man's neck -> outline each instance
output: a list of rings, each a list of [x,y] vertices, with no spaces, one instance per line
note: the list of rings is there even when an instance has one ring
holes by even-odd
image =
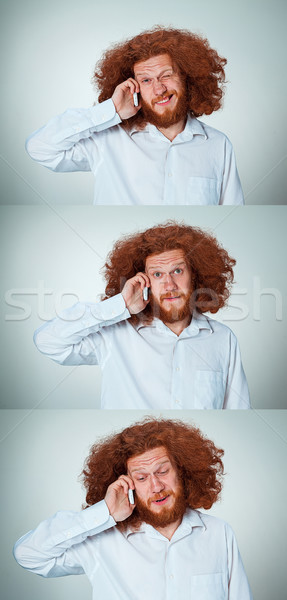
[[[182,120],[173,125],[170,126],[166,128],[160,127],[157,128],[163,135],[171,141],[173,141],[177,135],[183,131],[185,127],[186,119],[182,119]]]
[[[186,327],[190,324],[192,317],[193,316],[188,315],[185,319],[171,323],[164,322],[165,325],[178,336],[179,336]]]
[[[155,527],[155,528],[159,533],[165,537],[170,541],[177,528],[178,528],[180,524],[182,519],[178,519],[178,520],[171,524],[164,527]]]

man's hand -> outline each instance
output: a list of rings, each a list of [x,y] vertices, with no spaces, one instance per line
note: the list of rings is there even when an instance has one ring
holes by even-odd
[[[116,87],[114,92],[112,96],[112,99],[116,109],[116,111],[122,120],[128,119],[136,114],[141,107],[140,100],[137,107],[134,106],[133,93],[139,93],[140,90],[139,85],[135,79],[129,77],[129,79],[120,84]]]
[[[128,475],[122,475],[108,487],[105,498],[104,499],[108,507],[110,513],[116,522],[124,521],[126,519],[131,515],[135,507],[135,504],[130,504],[128,496],[128,492],[129,488],[133,490],[134,488],[134,484],[132,480]]]
[[[148,277],[145,273],[139,272],[135,276],[128,280],[126,282],[121,292],[126,304],[126,306],[131,314],[137,314],[143,310],[144,310],[150,300],[145,301],[143,298],[143,291],[144,287],[150,287],[150,281]]]

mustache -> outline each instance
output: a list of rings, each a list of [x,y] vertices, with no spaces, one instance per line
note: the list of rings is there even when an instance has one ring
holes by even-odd
[[[171,298],[175,297],[180,298],[185,298],[188,296],[182,292],[167,292],[160,295],[160,300],[162,300],[166,298]]]

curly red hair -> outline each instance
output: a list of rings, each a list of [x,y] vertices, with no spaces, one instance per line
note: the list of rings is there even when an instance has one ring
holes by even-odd
[[[218,500],[222,487],[223,463],[221,458],[225,452],[221,449],[217,448],[213,442],[204,436],[198,428],[178,420],[170,420],[159,418],[148,417],[144,421],[138,422],[119,433],[112,435],[93,445],[86,460],[82,474],[84,485],[87,491],[85,508],[94,504],[104,498],[108,487],[112,483],[121,475],[127,473],[127,460],[133,457],[160,446],[165,447],[172,463],[176,468],[183,485],[186,506],[195,509],[201,508],[208,509]],[[139,526],[140,519],[136,507],[131,516],[118,526],[124,529],[130,525]]]
[[[98,102],[102,102],[112,97],[115,87],[130,77],[134,77],[133,67],[135,63],[142,61],[161,54],[168,54],[185,82],[188,102],[188,109],[191,115],[196,117],[204,114],[208,115],[217,110],[221,107],[225,77],[224,67],[228,61],[224,58],[219,56],[217,52],[209,46],[208,40],[186,30],[156,26],[152,29],[144,32],[124,42],[115,45],[105,53],[101,60],[97,63],[93,77],[94,82],[99,91]],[[131,127],[136,123],[139,127],[144,125],[145,121],[141,109],[137,114],[125,122],[125,126]]]
[[[183,250],[187,262],[191,270],[193,291],[191,299],[191,307],[202,313],[207,312],[215,313],[225,305],[230,294],[230,287],[234,279],[233,266],[237,263],[218,242],[215,237],[199,228],[172,221],[168,221],[163,224],[157,225],[145,231],[126,236],[115,243],[113,249],[109,254],[103,269],[106,281],[105,296],[101,299],[106,299],[118,293],[123,289],[125,282],[139,272],[145,272],[145,260],[149,255],[161,253],[170,250],[179,249]],[[144,321],[149,322],[153,318],[152,307],[149,303],[143,312],[131,317],[132,322]]]

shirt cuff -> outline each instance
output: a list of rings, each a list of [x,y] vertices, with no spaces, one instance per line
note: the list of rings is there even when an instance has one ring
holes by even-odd
[[[94,318],[101,322],[102,326],[106,322],[108,324],[112,322],[117,322],[126,319],[130,317],[130,313],[126,307],[124,299],[121,293],[119,293],[112,297],[95,304],[88,304],[85,306],[89,307],[91,317],[86,317],[87,323]],[[93,324],[91,322],[89,325]]]
[[[94,106],[89,109],[90,113],[90,117],[92,121],[96,128],[96,131],[100,131],[118,124],[121,122],[121,118],[117,113],[112,98],[105,101]]]
[[[107,529],[116,525],[116,522],[110,514],[105,500],[103,500],[86,509],[81,513],[84,525],[87,531],[93,530],[99,527],[103,530]]]

